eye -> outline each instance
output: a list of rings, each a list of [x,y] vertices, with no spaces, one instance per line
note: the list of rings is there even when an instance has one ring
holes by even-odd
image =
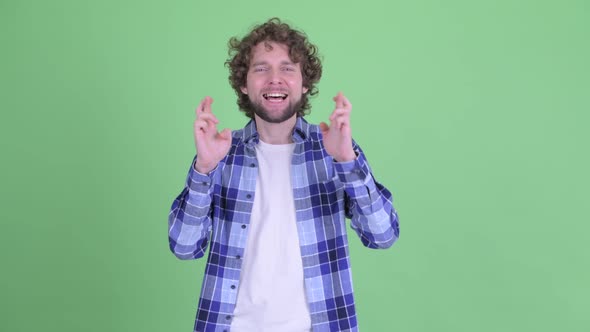
[[[282,70],[285,71],[290,72],[294,72],[295,70],[295,68],[290,66],[285,66],[287,67],[283,67]]]
[[[267,70],[267,68],[265,67],[259,66],[261,67],[256,67],[252,70],[255,72],[263,72]]]

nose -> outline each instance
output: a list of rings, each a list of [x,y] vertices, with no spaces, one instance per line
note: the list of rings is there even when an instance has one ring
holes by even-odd
[[[273,69],[275,70],[271,70],[269,80],[269,84],[282,84],[282,79],[280,70],[279,70]]]

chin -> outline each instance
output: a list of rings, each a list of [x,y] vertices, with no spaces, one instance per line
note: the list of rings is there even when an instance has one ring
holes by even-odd
[[[269,123],[281,123],[286,121],[292,118],[301,108],[301,100],[295,104],[289,104],[286,108],[282,110],[278,110],[270,111],[260,104],[253,104],[253,109],[255,114],[260,118],[265,121]]]

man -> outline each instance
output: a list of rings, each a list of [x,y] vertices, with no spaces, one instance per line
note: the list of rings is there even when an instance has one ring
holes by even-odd
[[[194,126],[197,154],[190,168],[185,188],[173,203],[169,218],[169,238],[171,251],[181,259],[202,258],[208,246],[209,252],[194,331],[358,331],[352,286],[345,218],[351,218],[351,226],[368,248],[388,248],[399,236],[398,220],[389,191],[374,180],[362,150],[352,139],[350,123],[351,104],[341,92],[334,98],[335,108],[329,118],[329,124],[311,125],[302,118],[310,107],[308,96],[317,93],[316,84],[321,76],[321,65],[315,46],[309,43],[306,36],[275,18],[257,26],[243,39],[231,38],[230,43],[230,81],[238,96],[238,106],[252,119],[242,130],[217,130],[218,121],[212,111],[212,99],[206,96],[197,107]]]

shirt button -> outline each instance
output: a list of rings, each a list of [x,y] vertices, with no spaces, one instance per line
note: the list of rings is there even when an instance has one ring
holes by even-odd
[[[243,229],[245,229],[247,226],[245,224],[240,227]]]
[[[250,167],[252,167],[252,168],[256,166],[253,162],[252,164],[251,162]]]
[[[229,288],[234,289],[237,287],[235,285],[230,285],[232,286]]]
[[[206,186],[209,184],[206,182],[202,182],[202,185]]]
[[[247,194],[246,197],[247,198],[249,199],[253,196],[251,194]]]
[[[231,318],[230,314],[229,316],[228,314],[226,317],[226,320],[230,320]]]
[[[237,254],[236,259],[240,260],[238,259],[241,259],[241,257],[242,256],[238,255]]]

